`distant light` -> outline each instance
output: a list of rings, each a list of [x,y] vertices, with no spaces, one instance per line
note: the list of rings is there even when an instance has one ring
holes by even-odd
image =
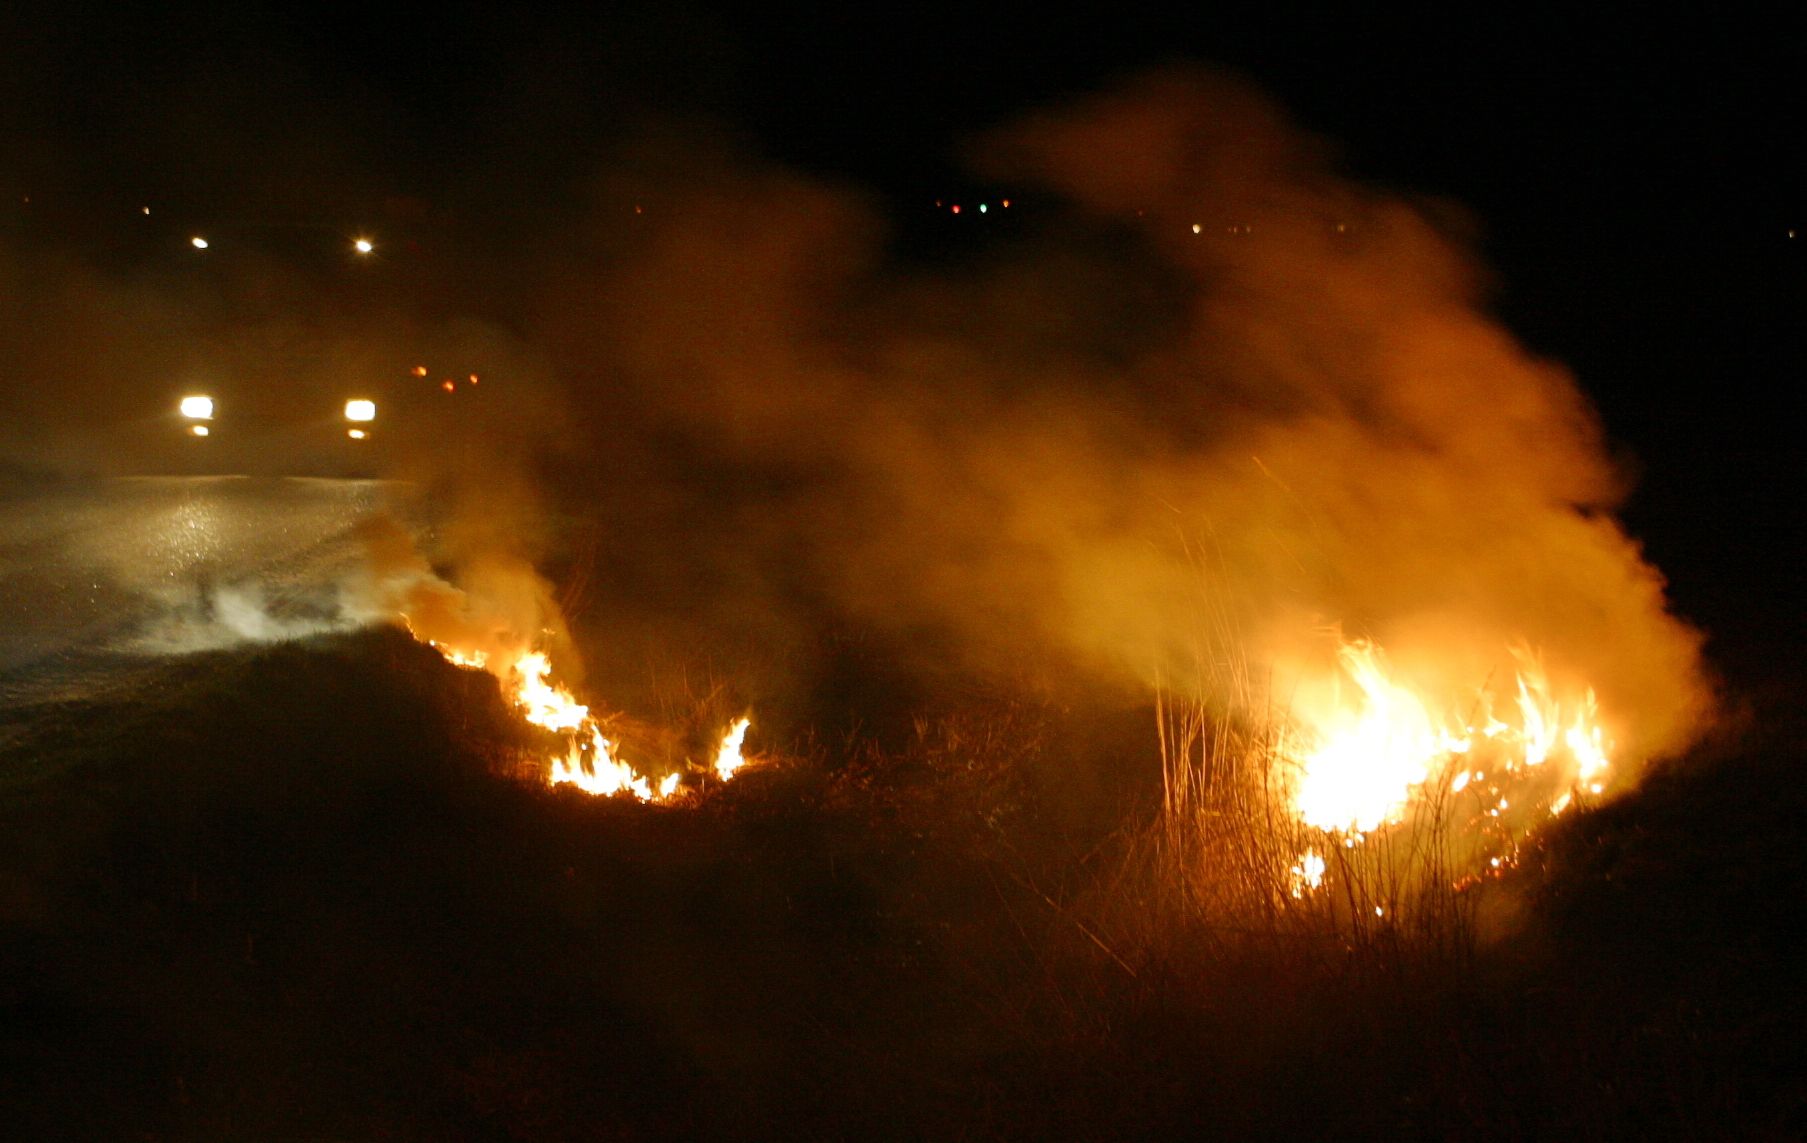
[[[637,204],[634,208],[634,213],[637,215],[643,214],[643,210],[642,206]]]
[[[358,428],[352,428],[347,431],[347,436],[353,440],[363,440],[367,438],[367,434],[365,430]]]
[[[191,237],[191,244],[195,249],[204,250],[209,248],[209,243],[205,238],[198,236]]]
[[[151,213],[151,208],[148,206],[144,206],[142,209],[142,214],[148,217]]]
[[[411,371],[414,376],[421,377],[426,377],[428,373],[427,367],[423,365],[416,365]]]
[[[982,202],[979,207],[979,211],[982,213],[988,213],[988,205]]]
[[[346,402],[344,409],[345,418],[349,421],[360,422],[366,422],[373,421],[376,414],[376,406],[374,401],[367,399],[351,399]]]
[[[1009,209],[1011,205],[1010,199],[1002,199],[1001,206],[1005,209]]]
[[[455,391],[455,383],[449,379],[443,381],[441,386],[444,391],[449,392]]]
[[[471,385],[475,385],[479,383],[479,375],[476,373],[471,373],[468,378]]]
[[[195,424],[190,426],[189,432],[196,437],[206,437],[210,435],[210,430],[209,426],[201,424]]]
[[[1797,229],[1789,229],[1786,236],[1790,239],[1795,239],[1797,236]]]
[[[212,397],[201,395],[183,397],[178,405],[181,415],[192,420],[209,420],[213,417],[215,405]]]
[[[935,203],[936,208],[942,208],[945,204],[944,200],[936,200]]]
[[[1196,235],[1202,233],[1202,224],[1194,223],[1191,227],[1192,232]]]
[[[354,250],[361,255],[365,255],[369,254],[373,251],[374,247],[371,241],[366,238],[361,237],[354,240],[353,245]]]
[[[951,208],[951,212],[956,215],[960,214],[962,207],[958,204],[954,204]]]

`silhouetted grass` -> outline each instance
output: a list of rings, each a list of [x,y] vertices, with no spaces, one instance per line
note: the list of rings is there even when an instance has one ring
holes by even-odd
[[[1799,989],[1798,737],[1771,741],[1666,773],[1615,806],[1565,819],[1463,915],[1470,942],[1450,948],[1276,897],[1293,841],[1243,826],[1176,830],[1151,710],[1092,708],[996,691],[967,692],[924,714],[884,750],[858,738],[766,763],[674,807],[601,800],[519,779],[537,743],[503,707],[486,675],[455,670],[397,633],[372,634],[177,661],[155,689],[33,713],[0,754],[0,1121],[8,1138],[576,1140],[581,1139],[1790,1138],[1803,1128]],[[1200,735],[1248,734],[1200,720]]]

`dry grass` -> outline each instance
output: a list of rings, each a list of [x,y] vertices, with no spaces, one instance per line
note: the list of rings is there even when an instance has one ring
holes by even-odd
[[[675,806],[643,806],[497,777],[524,749],[491,685],[392,635],[196,660],[194,678],[153,710],[97,708],[83,717],[113,744],[6,801],[0,835],[12,871],[0,927],[0,1119],[35,1138],[964,1139],[1797,1137],[1800,1071],[1787,1062],[1799,1008],[1774,983],[1797,949],[1781,938],[1799,794],[1778,785],[1796,754],[1783,752],[1746,781],[1658,783],[1648,801],[1565,818],[1515,875],[1530,927],[1495,945],[1476,940],[1475,896],[1414,889],[1447,850],[1429,825],[1336,859],[1327,893],[1294,899],[1288,871],[1305,841],[1275,798],[1272,720],[1219,718],[1192,700],[1115,714],[999,691],[925,711],[891,746],[863,739],[779,759]],[[716,717],[713,683],[671,692]]]

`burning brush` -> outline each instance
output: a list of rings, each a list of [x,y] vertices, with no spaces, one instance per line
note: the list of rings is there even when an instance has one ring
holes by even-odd
[[[496,663],[486,651],[458,649],[431,639],[425,641],[458,667],[491,671],[521,717],[534,726],[565,736],[565,752],[550,759],[546,778],[551,786],[570,785],[595,796],[629,795],[638,801],[667,801],[679,792],[682,774],[676,770],[656,781],[621,758],[618,743],[605,735],[601,721],[565,687],[550,681],[550,657],[542,651],[528,651]],[[742,716],[722,736],[709,772],[722,781],[730,779],[748,763],[741,750],[751,720]]]
[[[1239,913],[1272,917],[1275,906],[1301,905],[1298,918],[1449,933],[1448,920],[1476,904],[1463,890],[1512,866],[1521,847],[1552,819],[1633,779],[1635,770],[1615,755],[1614,725],[1585,681],[1547,670],[1541,658],[1523,645],[1509,653],[1514,669],[1468,681],[1474,660],[1422,652],[1401,666],[1373,641],[1336,637],[1330,658],[1277,662],[1267,685],[1244,685],[1230,710],[1199,703],[1160,707],[1165,790],[1160,851],[1177,900],[1214,918]]]
[[[1465,711],[1443,704],[1405,682],[1376,643],[1358,640],[1339,644],[1335,672],[1301,686],[1275,748],[1292,815],[1320,843],[1302,852],[1290,871],[1293,897],[1322,888],[1328,868],[1319,848],[1352,849],[1409,822],[1431,820],[1461,852],[1490,852],[1490,869],[1508,862],[1520,839],[1582,798],[1604,794],[1611,770],[1610,745],[1592,688],[1559,697],[1536,655],[1525,648],[1514,652],[1519,668],[1506,696],[1486,689],[1463,697]]]
[[[526,562],[494,553],[472,564],[469,591],[441,578],[416,548],[412,533],[393,518],[378,515],[361,524],[369,578],[364,586],[366,615],[400,623],[416,640],[431,646],[455,666],[491,673],[523,721],[562,738],[562,747],[545,761],[545,777],[550,785],[571,785],[598,797],[625,794],[641,801],[666,801],[682,790],[682,770],[656,779],[623,758],[618,737],[604,731],[616,721],[600,718],[553,677],[551,648],[566,640],[561,613],[546,584]],[[692,765],[725,782],[748,764],[741,750],[751,721],[743,716],[725,730],[709,766]],[[540,632],[531,643],[521,632]]]

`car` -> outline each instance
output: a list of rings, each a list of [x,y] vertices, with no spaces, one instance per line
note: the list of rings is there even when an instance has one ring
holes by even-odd
[[[276,408],[267,403],[226,397],[211,391],[189,391],[176,400],[173,418],[163,419],[167,440],[178,449],[173,467],[183,473],[202,473],[307,476],[370,476],[382,466],[386,453],[378,426],[379,401],[370,396],[356,395],[334,400],[323,409]],[[168,447],[161,447],[156,454],[168,457]]]

